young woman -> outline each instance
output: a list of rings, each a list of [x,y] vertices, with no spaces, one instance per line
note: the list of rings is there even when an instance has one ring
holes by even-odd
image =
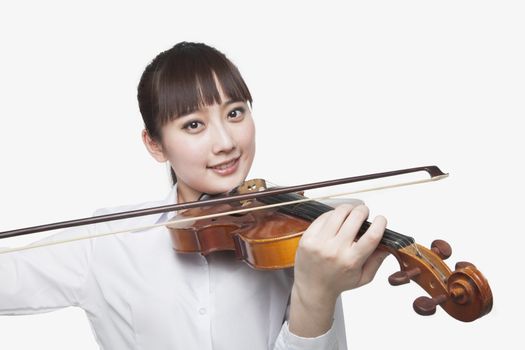
[[[356,233],[368,215],[367,206],[346,204],[318,217],[303,234],[297,252],[294,270],[255,271],[226,253],[214,253],[204,257],[198,254],[177,254],[172,249],[169,235],[164,227],[0,255],[0,314],[25,314],[43,312],[70,306],[79,306],[86,311],[101,349],[346,349],[346,341],[340,295],[343,291],[358,287],[370,281],[387,253],[375,251],[386,225],[384,217],[377,217],[367,232],[355,243]],[[134,206],[98,210],[96,215],[173,203],[198,200],[202,195],[228,192],[243,182],[249,172],[255,153],[255,128],[251,113],[252,97],[238,70],[222,53],[204,44],[182,42],[157,56],[145,69],[138,87],[138,99],[145,126],[142,136],[148,151],[158,162],[170,162],[174,186],[165,201]],[[169,219],[169,214],[159,214],[68,230],[54,236],[50,240],[88,233],[99,233],[160,223]]]

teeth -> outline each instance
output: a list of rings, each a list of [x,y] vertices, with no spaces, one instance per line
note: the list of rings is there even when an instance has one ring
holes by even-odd
[[[222,165],[213,167],[213,168],[221,170],[225,169],[233,165],[235,161],[236,160],[233,160],[229,162]]]

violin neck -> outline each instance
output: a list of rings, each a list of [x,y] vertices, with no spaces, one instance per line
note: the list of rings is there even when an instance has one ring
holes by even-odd
[[[333,207],[317,201],[309,201],[301,203],[296,203],[289,205],[280,206],[278,210],[279,212],[306,220],[311,222],[324,213],[334,209]],[[385,229],[383,237],[380,243],[381,244],[389,248],[397,250],[406,247],[415,243],[415,240],[411,237],[398,233],[389,229]],[[272,196],[258,198],[258,201],[267,204],[273,204],[293,201],[306,198],[298,193],[290,193],[288,194],[280,194]],[[359,230],[358,234],[358,238],[365,233],[372,223],[365,221]]]

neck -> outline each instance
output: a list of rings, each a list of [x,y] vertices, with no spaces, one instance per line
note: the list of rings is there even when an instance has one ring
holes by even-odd
[[[185,189],[181,186],[177,186],[177,203],[183,203],[197,201],[203,193],[187,189]]]

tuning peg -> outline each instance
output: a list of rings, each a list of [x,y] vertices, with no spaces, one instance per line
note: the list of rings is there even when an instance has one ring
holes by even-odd
[[[424,296],[417,298],[413,303],[413,307],[416,313],[420,314],[425,316],[434,314],[436,311],[436,306],[443,302],[448,298],[444,293],[433,298],[431,298]]]
[[[431,245],[431,250],[435,253],[442,259],[444,260],[450,257],[452,253],[452,249],[451,247],[446,241],[442,240],[434,240]]]
[[[391,285],[394,286],[405,284],[409,282],[411,278],[420,274],[421,273],[420,268],[416,267],[408,270],[400,271],[396,272],[389,276],[388,280]]]
[[[464,261],[460,261],[455,264],[455,269],[456,271],[463,268],[470,267],[475,267],[472,263]]]

